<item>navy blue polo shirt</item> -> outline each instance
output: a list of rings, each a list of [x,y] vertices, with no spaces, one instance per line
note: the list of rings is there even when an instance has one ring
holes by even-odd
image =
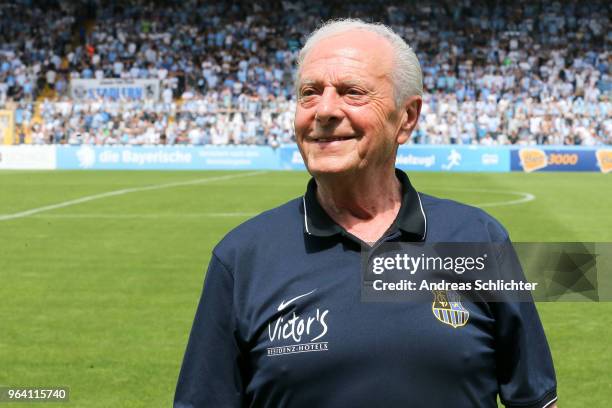
[[[556,382],[551,355],[536,309],[532,303],[463,303],[469,315],[464,326],[454,327],[436,318],[430,303],[365,303],[360,300],[361,280],[361,249],[367,245],[346,231],[328,216],[316,199],[316,183],[311,179],[305,195],[251,219],[230,232],[214,249],[179,377],[175,398],[175,408],[208,407],[412,407],[495,408],[498,394],[507,407],[544,408],[556,400]],[[498,222],[480,209],[418,193],[399,169],[396,174],[402,184],[403,196],[399,215],[380,241],[473,242],[502,242],[508,240],[508,234]]]

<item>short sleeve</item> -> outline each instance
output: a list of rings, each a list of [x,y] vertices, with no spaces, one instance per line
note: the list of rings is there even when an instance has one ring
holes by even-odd
[[[556,400],[556,381],[553,362],[547,341],[533,298],[529,295],[528,297],[522,297],[520,301],[512,296],[508,297],[508,301],[490,303],[495,320],[495,328],[497,375],[499,387],[500,399],[505,406],[511,408],[543,408],[547,407]],[[509,239],[499,246],[498,260],[501,275],[497,278],[525,280],[519,259]]]
[[[495,315],[496,327],[496,345],[497,375],[502,403],[507,407],[514,408],[544,408],[556,401],[556,380],[552,358],[544,332],[534,303],[530,302],[492,303],[492,308]]]
[[[236,318],[234,310],[233,297],[234,282],[231,273],[213,253],[206,276],[204,287],[192,328],[179,377],[175,395],[174,408],[238,407],[242,406],[243,387],[241,378],[241,354],[236,331]]]

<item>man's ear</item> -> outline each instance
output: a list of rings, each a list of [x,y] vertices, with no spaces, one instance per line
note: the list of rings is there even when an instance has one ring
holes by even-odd
[[[403,144],[407,142],[412,132],[418,123],[422,105],[422,99],[420,95],[415,95],[406,99],[402,108],[402,122],[397,137],[397,144]]]

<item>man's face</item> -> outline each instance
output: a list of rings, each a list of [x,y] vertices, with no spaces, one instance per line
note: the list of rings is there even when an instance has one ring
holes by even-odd
[[[393,64],[392,46],[383,38],[369,31],[355,30],[327,38],[316,43],[304,60],[298,85],[298,101],[295,118],[295,130],[297,142],[308,169],[313,175],[346,173],[384,166],[394,161],[396,144],[405,142],[401,124],[406,114],[395,106],[393,85],[391,79]]]

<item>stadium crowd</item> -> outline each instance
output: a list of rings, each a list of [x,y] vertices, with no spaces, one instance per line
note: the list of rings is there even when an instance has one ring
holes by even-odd
[[[208,2],[199,0],[154,2],[136,1],[111,2],[23,1],[0,4],[0,107],[13,105],[18,138],[23,141],[29,132],[33,143],[156,144],[276,144],[293,142],[292,115],[296,104],[293,89],[296,56],[305,36],[323,19],[349,16],[389,23],[415,49],[422,65],[425,92],[421,123],[413,136],[412,143],[511,144],[612,144],[611,74],[612,58],[612,33],[609,28],[611,4],[605,1],[547,1],[488,2],[461,0],[457,2],[423,1],[409,5],[399,1],[274,1],[266,4],[246,1]],[[158,79],[160,86],[159,100],[138,100],[82,99],[71,96],[69,84],[73,79]]]

